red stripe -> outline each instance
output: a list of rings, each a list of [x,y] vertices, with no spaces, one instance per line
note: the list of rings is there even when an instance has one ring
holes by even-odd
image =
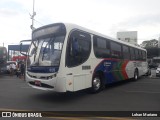
[[[127,60],[125,60],[122,65],[122,73],[126,80],[127,79],[129,78],[126,72],[126,67],[129,61]]]

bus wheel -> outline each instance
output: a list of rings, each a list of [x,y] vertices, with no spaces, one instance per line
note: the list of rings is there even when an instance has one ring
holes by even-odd
[[[134,73],[134,79],[135,81],[138,80],[139,74],[138,75],[138,70],[136,69]]]
[[[94,93],[95,93],[99,92],[102,88],[102,81],[100,77],[100,76],[97,75],[93,78],[92,83],[91,92]]]

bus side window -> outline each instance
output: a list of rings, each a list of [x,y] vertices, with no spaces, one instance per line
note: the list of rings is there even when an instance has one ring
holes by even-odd
[[[69,40],[68,43],[67,48],[66,63],[68,67],[72,67],[77,66],[83,63],[88,59],[91,49],[91,38],[89,34],[78,31],[73,31],[70,36],[68,40]]]
[[[147,60],[146,59],[146,52],[144,51],[142,51],[143,61]]]
[[[73,37],[71,41],[72,41],[71,51],[71,55],[76,56],[79,54],[80,54],[81,50],[80,52],[80,46],[78,42],[77,38]]]
[[[111,54],[112,58],[121,59],[122,57],[122,50],[121,45],[122,44],[118,43],[112,41],[110,44],[111,48]]]
[[[94,49],[94,53],[97,58],[109,58],[110,56],[110,41],[107,39],[96,36],[94,36],[93,39]]]
[[[139,60],[139,54],[138,49],[135,49],[135,56],[136,58],[134,59]]]
[[[122,46],[123,52],[123,59],[130,60],[130,58],[129,47],[124,45]]]
[[[139,58],[142,62],[143,61],[143,57],[142,50],[139,50]]]
[[[130,54],[131,60],[135,60],[135,53],[134,48],[130,48]]]

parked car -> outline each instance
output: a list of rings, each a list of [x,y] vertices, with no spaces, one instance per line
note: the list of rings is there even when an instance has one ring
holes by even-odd
[[[9,74],[10,72],[10,64],[15,64],[15,66],[17,66],[17,62],[15,61],[7,61],[7,63],[3,65],[2,65],[1,69],[1,73],[4,74]],[[17,68],[13,69],[16,70],[16,69]]]
[[[159,64],[156,70],[156,77],[160,77],[160,66]]]
[[[158,66],[158,64],[154,63],[150,64],[149,63],[149,68],[154,68],[155,70]]]

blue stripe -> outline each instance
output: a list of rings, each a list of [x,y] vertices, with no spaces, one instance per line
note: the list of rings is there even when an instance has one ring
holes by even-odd
[[[53,73],[58,72],[59,68],[60,67],[46,66],[31,66],[28,68],[26,69],[30,72],[37,73]]]
[[[114,75],[116,71],[114,71],[118,69],[117,66],[119,62],[119,61],[108,60],[104,60],[102,61],[101,61],[95,69],[94,72],[95,73],[98,71],[102,71],[104,73],[105,77],[105,84],[110,83],[111,83],[115,82],[119,80],[119,78],[118,78]]]

